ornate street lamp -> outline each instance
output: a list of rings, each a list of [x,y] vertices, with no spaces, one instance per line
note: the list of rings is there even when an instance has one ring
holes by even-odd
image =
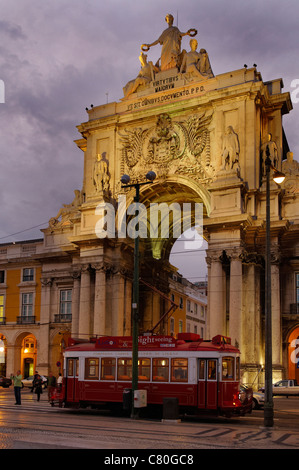
[[[137,235],[134,239],[134,272],[133,287],[132,310],[132,321],[133,325],[132,332],[132,410],[131,417],[135,419],[138,415],[137,410],[134,406],[134,391],[138,389],[138,349],[139,319],[139,236]],[[123,175],[121,179],[122,188],[127,188],[134,187],[136,192],[134,199],[136,206],[135,211],[135,215],[137,218],[139,212],[138,207],[140,192],[140,186],[153,183],[157,175],[153,171],[149,171],[145,176],[148,181],[140,183],[138,182],[130,184],[130,179],[129,175]]]
[[[264,427],[272,427],[274,423],[273,391],[272,376],[272,319],[271,296],[271,264],[270,241],[270,170],[274,170],[273,179],[277,184],[281,184],[285,180],[285,175],[277,170],[272,164],[269,147],[267,145],[266,152],[265,166],[266,168],[266,246],[265,269],[265,393],[264,416]]]

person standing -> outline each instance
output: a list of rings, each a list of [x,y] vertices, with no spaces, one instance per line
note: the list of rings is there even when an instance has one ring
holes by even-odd
[[[16,374],[16,375],[11,374],[11,379],[13,380],[15,397],[16,401],[15,405],[21,405],[21,395],[22,381],[22,377],[21,372],[19,369]]]
[[[50,402],[52,394],[56,386],[56,378],[50,370],[48,378],[48,401]]]
[[[35,387],[35,392],[37,395],[37,401],[40,401],[40,396],[43,392],[42,391],[42,380],[40,376],[41,375],[37,375],[37,379],[36,377],[34,385]]]

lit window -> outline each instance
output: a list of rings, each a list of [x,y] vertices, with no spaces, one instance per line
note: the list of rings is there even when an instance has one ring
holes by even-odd
[[[126,358],[119,358],[117,363],[118,367],[118,380],[125,381],[130,381],[132,378],[132,359]]]
[[[5,318],[4,317],[4,295],[1,294],[0,297],[0,321],[1,323],[1,319]]]
[[[101,363],[101,379],[104,380],[115,380],[115,376],[116,362],[115,358],[102,358]]]
[[[222,380],[234,380],[234,358],[232,357],[224,357],[222,360]]]
[[[188,359],[171,359],[171,381],[174,382],[187,382],[188,380]]]
[[[157,382],[164,381],[168,381],[169,373],[169,359],[159,358],[158,359],[154,358],[153,361],[153,381]]]
[[[99,359],[97,358],[86,358],[85,361],[85,379],[90,380],[98,380],[99,378]]]

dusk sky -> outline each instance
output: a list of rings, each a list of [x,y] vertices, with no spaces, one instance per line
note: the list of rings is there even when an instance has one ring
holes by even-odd
[[[88,119],[85,108],[120,100],[123,96],[122,88],[130,80],[137,76],[140,66],[138,58],[141,44],[154,42],[167,26],[164,19],[167,12],[172,14],[181,31],[196,28],[199,48],[204,48],[208,51],[214,75],[242,68],[245,63],[250,67],[255,63],[264,81],[283,78],[285,92],[290,91],[293,102],[293,111],[285,117],[283,123],[287,138],[295,159],[299,160],[299,139],[297,135],[299,116],[299,26],[299,0],[253,0],[249,1],[215,0],[204,2],[197,0],[105,0],[0,0],[1,13],[0,26],[0,78],[5,84],[5,102],[0,102],[0,117],[1,161],[0,183],[1,210],[0,243],[36,238],[42,238],[41,228],[45,228],[50,218],[56,215],[61,205],[72,202],[74,189],[81,189],[83,174],[83,154],[73,141],[81,137],[75,127]],[[148,52],[148,59],[155,63],[160,56],[160,46],[155,46]],[[182,48],[189,49],[189,37],[184,37]]]

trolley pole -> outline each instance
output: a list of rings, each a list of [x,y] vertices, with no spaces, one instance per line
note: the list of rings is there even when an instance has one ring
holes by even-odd
[[[272,319],[271,296],[271,277],[270,244],[270,174],[271,162],[269,149],[267,146],[266,154],[267,156],[265,161],[266,173],[266,241],[265,274],[265,393],[264,416],[264,427],[272,427],[274,422],[273,396],[272,383]]]
[[[265,393],[264,416],[264,427],[272,427],[274,424],[274,410],[273,395],[272,372],[273,365],[272,362],[272,314],[271,281],[271,255],[270,212],[270,170],[273,169],[273,179],[276,184],[280,184],[285,180],[285,175],[277,170],[273,165],[270,156],[270,150],[268,145],[266,151],[265,168],[266,166],[266,245],[265,268]]]
[[[137,223],[134,241],[134,269],[133,284],[132,307],[132,401],[131,418],[138,418],[138,409],[135,408],[134,403],[134,391],[138,389],[138,347],[139,325],[139,223]],[[125,175],[120,179],[123,184],[122,188],[135,187],[135,194],[134,201],[136,205],[135,208],[135,215],[138,221],[139,210],[138,206],[140,198],[140,186],[153,183],[156,176],[154,172],[151,171],[147,173],[146,177],[149,181],[138,183],[128,184],[131,178],[127,175]]]

